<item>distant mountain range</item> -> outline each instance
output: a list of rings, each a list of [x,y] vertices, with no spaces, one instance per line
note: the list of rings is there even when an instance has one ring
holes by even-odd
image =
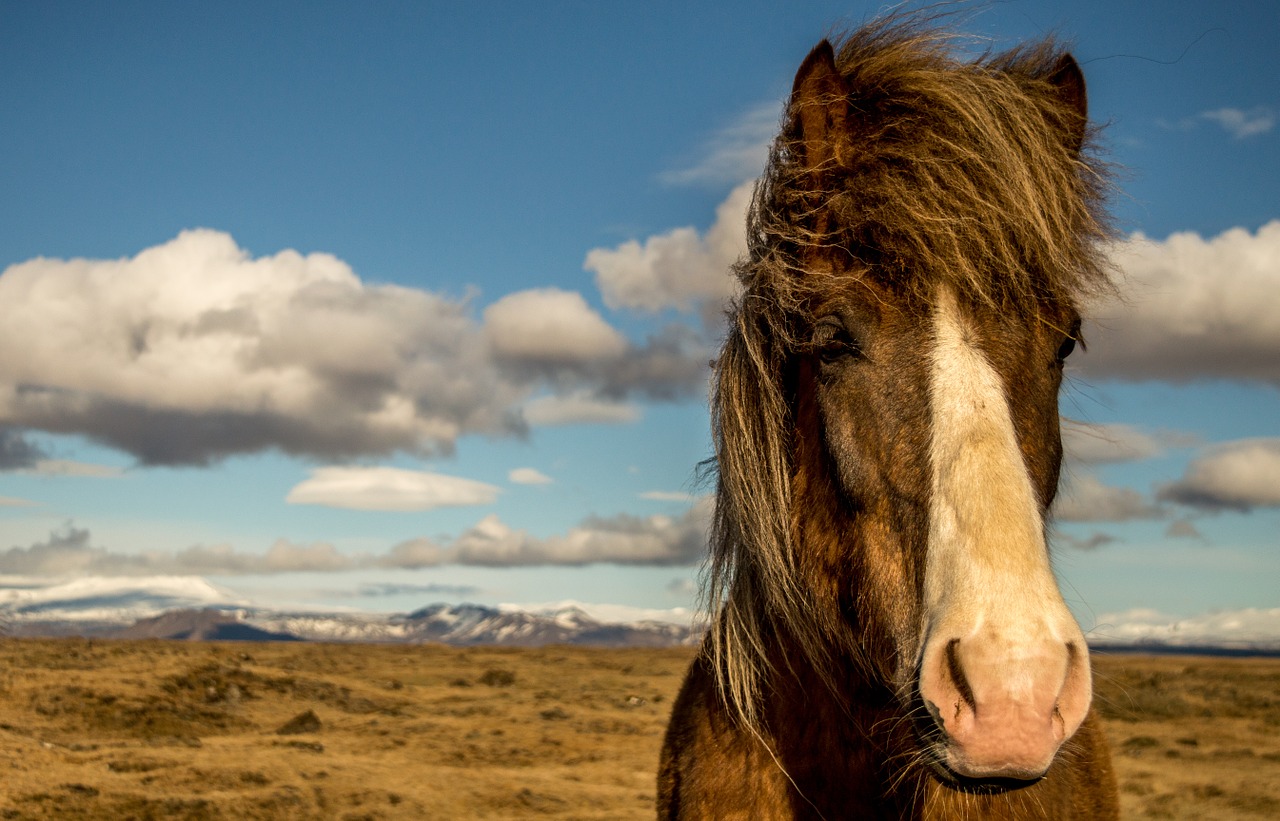
[[[388,616],[353,613],[289,613],[248,608],[211,608],[170,610],[159,615],[126,622],[98,619],[50,619],[28,618],[9,621],[4,632],[20,637],[54,637],[77,636],[118,639],[371,642],[384,643],[438,643],[457,645],[539,646],[557,644],[615,647],[663,647],[696,644],[702,634],[685,626],[655,620],[613,625],[596,621],[578,608],[570,607],[547,613],[508,611],[472,604],[435,604],[405,615]]]
[[[0,635],[43,637],[76,636],[133,639],[362,642],[526,646],[558,644],[622,647],[660,647],[698,644],[702,631],[689,625],[649,619],[660,612],[589,605],[600,618],[571,603],[523,608],[506,605],[497,608],[475,604],[434,604],[406,614],[376,614],[356,612],[292,612],[259,607],[199,577],[92,577],[63,582],[17,577],[0,577]],[[1090,638],[1090,646],[1101,652],[1189,653],[1227,655],[1280,655],[1280,608],[1217,612],[1182,620],[1151,611],[1139,610],[1101,616]]]

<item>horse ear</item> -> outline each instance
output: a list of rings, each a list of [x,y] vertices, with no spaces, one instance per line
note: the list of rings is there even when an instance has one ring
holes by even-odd
[[[1074,153],[1078,153],[1083,146],[1088,114],[1087,96],[1084,76],[1077,62],[1070,53],[1063,53],[1046,79],[1054,88],[1060,101],[1077,116],[1068,136],[1068,144]]]
[[[836,140],[841,136],[848,133],[849,119],[848,89],[836,66],[834,50],[830,42],[824,39],[807,56],[797,72],[788,108],[797,149],[803,153],[804,165],[813,170],[839,159]]]

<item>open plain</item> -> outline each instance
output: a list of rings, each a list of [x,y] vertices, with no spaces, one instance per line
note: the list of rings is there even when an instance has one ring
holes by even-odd
[[[654,817],[656,761],[666,719],[692,649],[501,648],[388,645],[0,639],[0,818],[35,819],[621,819]],[[1115,655],[1095,655],[1097,699],[1114,749],[1125,818],[1216,819],[1280,818],[1280,659]]]

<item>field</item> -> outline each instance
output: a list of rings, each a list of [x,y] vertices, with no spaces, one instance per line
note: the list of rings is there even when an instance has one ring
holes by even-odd
[[[12,639],[0,641],[0,818],[35,819],[420,819],[652,819],[655,767],[662,731],[691,650],[609,650],[556,647],[533,650],[393,645],[255,644]],[[1280,659],[1117,656],[1097,657],[1098,697],[1114,748],[1126,818],[1280,818]]]

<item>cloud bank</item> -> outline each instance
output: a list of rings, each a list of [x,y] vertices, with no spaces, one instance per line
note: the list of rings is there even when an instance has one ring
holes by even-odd
[[[226,545],[194,545],[178,551],[116,552],[93,544],[90,531],[70,524],[51,534],[47,540],[24,547],[16,546],[0,552],[0,575],[43,577],[193,575],[233,576],[301,572],[337,572],[373,568],[416,569],[449,565],[496,567],[563,565],[578,566],[599,563],[632,565],[685,566],[696,564],[705,554],[712,501],[702,497],[681,515],[591,517],[564,533],[541,538],[511,527],[494,515],[487,516],[461,535],[444,541],[420,538],[398,543],[384,553],[347,555],[328,542],[298,544],[285,539],[276,540],[265,553],[248,553]]]

